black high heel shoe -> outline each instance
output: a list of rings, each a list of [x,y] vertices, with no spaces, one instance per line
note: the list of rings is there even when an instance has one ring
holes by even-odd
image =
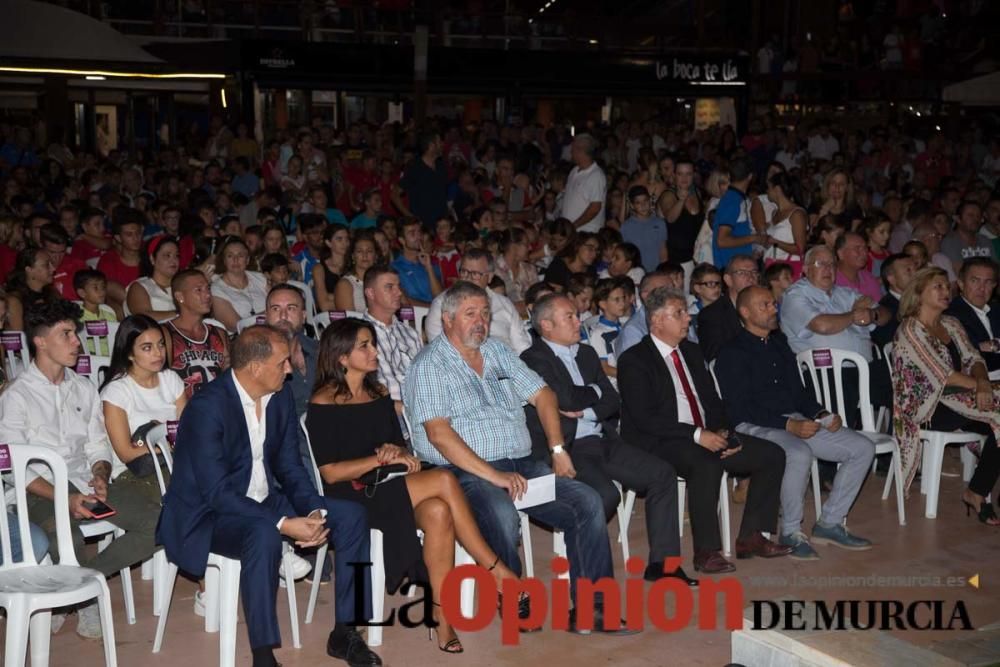
[[[443,645],[438,644],[438,649],[443,652],[450,654],[460,654],[464,652],[464,648],[457,636],[454,637]],[[436,602],[432,602],[433,606],[440,608],[440,604]],[[428,628],[429,640],[432,638],[431,633],[431,628]],[[435,633],[438,631],[435,627]],[[438,626],[440,628],[440,621]]]
[[[1000,525],[1000,521],[993,507],[991,502],[984,500],[977,511],[974,505],[963,498],[963,503],[966,507],[966,516],[968,517],[970,512],[974,512],[980,523],[996,527]]]

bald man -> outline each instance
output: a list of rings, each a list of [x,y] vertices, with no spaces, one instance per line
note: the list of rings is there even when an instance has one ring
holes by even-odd
[[[744,329],[721,349],[715,369],[726,411],[739,432],[774,442],[785,451],[786,463],[781,489],[781,543],[793,547],[790,558],[815,561],[819,556],[802,530],[803,502],[813,457],[840,463],[832,490],[812,531],[812,544],[832,545],[854,551],[871,549],[870,540],[848,533],[843,523],[871,466],[875,446],[866,437],[843,426],[839,417],[824,410],[801,382],[794,355],[783,334],[778,330],[777,305],[769,290],[754,286],[741,291],[736,306]]]

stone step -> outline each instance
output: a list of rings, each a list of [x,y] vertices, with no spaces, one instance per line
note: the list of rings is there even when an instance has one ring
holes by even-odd
[[[988,630],[969,633],[962,633],[961,637],[932,643],[930,648],[937,653],[957,661],[961,664],[970,667],[991,667],[1000,666],[1000,630]]]

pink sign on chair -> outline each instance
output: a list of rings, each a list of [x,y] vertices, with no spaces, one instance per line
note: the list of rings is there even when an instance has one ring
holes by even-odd
[[[399,311],[400,320],[404,321],[408,321],[412,322],[415,321],[415,314],[413,306],[402,306]]]
[[[12,462],[8,444],[0,444],[0,473],[4,472],[8,472],[12,470]]]
[[[91,363],[91,357],[88,355],[80,355],[77,360],[74,370],[77,374],[89,376],[92,372]]]
[[[833,368],[832,352],[828,349],[817,349],[812,351],[812,357],[815,368]]]
[[[169,420],[166,422],[167,438],[168,442],[172,445],[176,444],[176,439],[179,422],[178,420]]]
[[[266,323],[266,316],[264,315],[257,315],[256,318],[256,324],[258,325],[262,325]]]
[[[329,312],[329,318],[331,322],[338,320],[346,319],[347,315],[346,311],[342,310],[334,310]]]
[[[5,350],[17,352],[22,350],[22,343],[20,334],[15,332],[5,333],[0,334],[0,344],[3,348]]]
[[[92,336],[99,336],[101,337],[109,335],[109,329],[107,320],[95,320],[85,322],[85,330],[87,335]]]

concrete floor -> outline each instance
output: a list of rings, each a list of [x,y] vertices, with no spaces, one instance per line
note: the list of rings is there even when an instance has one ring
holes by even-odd
[[[1000,529],[983,526],[966,515],[958,497],[963,484],[956,475],[942,478],[941,502],[936,520],[925,519],[917,483],[907,506],[908,526],[898,527],[894,500],[881,501],[882,478],[870,478],[848,520],[852,531],[876,541],[874,550],[856,553],[820,546],[821,561],[804,563],[787,559],[738,561],[736,574],[744,586],[746,601],[787,597],[806,600],[877,599],[964,601],[975,628],[1000,624],[1000,578],[992,565],[1000,542]],[[522,636],[520,647],[501,646],[498,620],[483,632],[460,635],[466,651],[461,657],[440,654],[423,629],[385,628],[384,644],[377,650],[387,666],[432,664],[497,666],[534,665],[702,665],[720,667],[730,659],[730,636],[727,630],[704,631],[696,628],[696,619],[681,632],[667,634],[651,629],[632,637],[579,636],[549,630]],[[130,627],[123,622],[121,587],[116,577],[111,582],[120,666],[196,666],[217,664],[218,635],[204,633],[202,620],[191,612],[195,584],[178,578],[163,651],[155,656],[151,652],[156,620],[151,613],[151,582],[141,581],[133,568],[138,622]],[[342,663],[325,656],[325,642],[332,623],[331,587],[322,588],[314,623],[301,626],[303,649],[279,648],[275,654],[286,667]],[[827,587],[819,578],[827,576],[883,576],[970,577],[978,572],[981,585],[875,588]],[[104,664],[101,644],[80,639],[75,633],[75,617],[71,617],[62,631],[52,639],[50,664],[54,667],[80,667]],[[533,530],[536,576],[548,578],[551,535],[536,526]],[[895,637],[924,647],[968,632],[894,631]],[[646,540],[642,501],[638,502],[629,533],[633,554],[646,558]],[[244,625],[240,622],[236,664],[250,665]],[[290,643],[286,597],[278,595],[283,637]],[[945,473],[955,475],[960,471],[956,449],[946,453]],[[686,569],[692,574],[690,531],[685,529],[683,548]],[[304,614],[308,587],[298,584],[299,614]],[[737,531],[743,506],[733,504],[733,531]],[[810,492],[806,501],[807,531],[814,516]],[[614,544],[618,577],[624,575],[620,549]],[[618,533],[615,519],[608,528],[613,540]],[[387,608],[401,604],[400,598],[387,600]]]

